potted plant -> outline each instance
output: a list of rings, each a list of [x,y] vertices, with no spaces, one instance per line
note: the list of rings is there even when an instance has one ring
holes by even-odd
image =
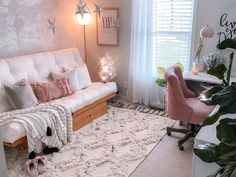
[[[219,105],[220,107],[217,113],[205,119],[202,126],[207,126],[211,125],[215,123],[219,120],[219,123],[216,127],[217,139],[221,142],[218,144],[204,143],[196,146],[194,149],[194,152],[199,158],[208,163],[217,163],[221,167],[214,173],[208,177],[236,177],[236,119],[228,118],[225,118],[220,120],[218,119],[223,115],[230,114],[234,114],[236,118],[236,83],[232,83],[230,86],[230,78],[233,60],[234,56],[234,51],[230,55],[230,61],[228,69],[226,67],[223,63],[209,70],[208,73],[213,75],[223,80],[223,84],[215,86],[203,93],[202,93],[200,97],[202,101],[209,105]],[[225,49],[227,48],[236,49],[236,41],[231,39],[227,39],[216,46],[220,49]],[[227,71],[226,78],[224,76]]]
[[[157,68],[157,72],[158,78],[157,76],[156,83],[161,87],[165,87],[167,86],[167,82],[164,77],[164,75],[166,70],[167,69],[163,67],[159,67]],[[181,68],[182,72],[184,71],[184,67],[182,63],[181,62],[177,62],[176,65],[177,65]]]

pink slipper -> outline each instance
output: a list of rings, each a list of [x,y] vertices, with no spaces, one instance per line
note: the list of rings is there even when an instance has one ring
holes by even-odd
[[[38,175],[37,164],[35,160],[33,158],[32,160],[30,159],[28,160],[27,160],[25,164],[25,168],[27,172],[29,175],[29,176],[33,177],[37,177]]]
[[[46,172],[46,167],[45,158],[42,156],[37,156],[35,159],[38,166],[37,167],[38,173],[41,174],[45,172]]]

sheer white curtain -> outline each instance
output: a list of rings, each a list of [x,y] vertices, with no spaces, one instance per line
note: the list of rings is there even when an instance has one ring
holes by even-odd
[[[153,7],[154,9],[155,0],[133,0],[132,4],[132,19],[131,42],[131,47],[129,71],[128,92],[127,96],[130,101],[137,103],[142,103],[146,105],[154,105],[159,104],[159,100],[157,86],[155,82],[155,78],[153,76],[152,72],[153,58],[154,54],[152,49],[153,47],[153,26],[155,18],[153,13],[154,13]]]

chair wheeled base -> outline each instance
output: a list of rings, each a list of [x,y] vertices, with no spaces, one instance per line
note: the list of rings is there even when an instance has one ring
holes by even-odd
[[[190,124],[189,127],[191,128],[187,129],[179,129],[171,127],[167,127],[166,129],[167,131],[167,135],[170,136],[171,136],[171,132],[176,132],[185,134],[185,136],[181,139],[178,141],[178,146],[181,151],[185,150],[184,149],[184,148],[183,144],[189,139],[195,137],[196,133],[196,126],[194,124]]]

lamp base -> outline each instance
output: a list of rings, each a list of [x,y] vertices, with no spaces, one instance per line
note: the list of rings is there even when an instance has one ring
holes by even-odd
[[[204,72],[204,64],[199,62],[200,63],[196,63],[195,62],[194,67],[198,72]]]

